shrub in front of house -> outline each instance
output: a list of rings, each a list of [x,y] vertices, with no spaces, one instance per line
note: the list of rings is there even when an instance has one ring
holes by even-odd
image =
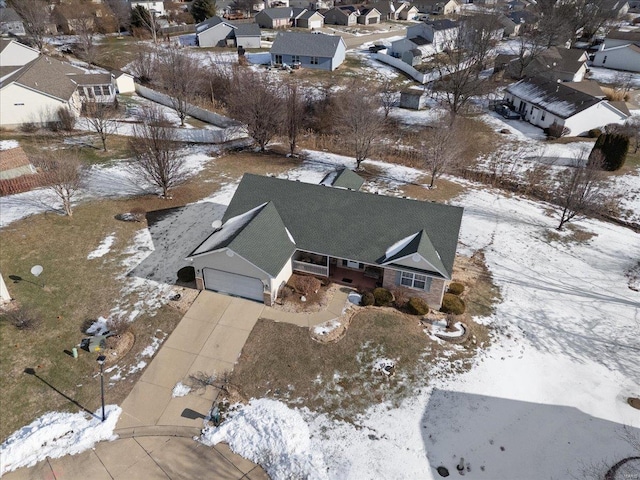
[[[299,293],[305,296],[309,296],[317,291],[321,288],[321,284],[320,280],[315,277],[306,275],[294,275],[292,278],[294,289]]]
[[[630,140],[628,136],[620,133],[605,133],[599,136],[589,156],[589,161],[593,161],[602,158],[602,169],[606,171],[614,171],[618,170],[624,165],[630,146]]]
[[[464,285],[458,282],[453,282],[449,285],[448,292],[454,295],[459,295],[463,293],[465,288]]]
[[[184,282],[186,283],[195,281],[195,271],[194,267],[190,266],[185,266],[178,271],[177,274],[179,281]]]
[[[600,129],[596,128],[594,129],[590,129],[588,132],[588,137],[591,138],[595,138],[597,139],[602,133],[602,131]]]
[[[465,312],[466,307],[463,301],[457,296],[451,293],[445,293],[443,297],[442,305],[440,309],[441,312],[449,314],[460,315]]]
[[[375,301],[375,298],[372,292],[367,291],[367,292],[362,293],[360,303],[361,306],[369,306],[374,305]]]
[[[375,300],[375,306],[390,306],[394,299],[393,294],[386,288],[379,287],[374,289],[373,293]]]
[[[12,325],[19,330],[33,330],[38,328],[42,322],[42,318],[34,311],[25,307],[20,307],[16,309],[5,313],[5,317],[9,322]]]
[[[414,315],[425,315],[429,312],[429,308],[426,302],[422,298],[418,297],[411,297],[407,303],[408,312]]]
[[[404,309],[408,301],[411,296],[411,292],[405,288],[399,287],[393,290],[392,293],[394,299],[393,305],[399,310]]]

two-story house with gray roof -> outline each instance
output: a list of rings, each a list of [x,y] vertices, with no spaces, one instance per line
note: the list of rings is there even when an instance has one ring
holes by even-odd
[[[447,284],[451,280],[463,210],[459,207],[362,192],[357,190],[361,184],[354,174],[343,171],[327,176],[320,185],[249,174],[244,175],[219,225],[188,257],[195,268],[197,287],[265,302],[271,304],[293,272],[311,274],[355,287],[355,278],[367,278],[386,288],[404,287],[423,299],[433,308],[440,308]]]
[[[278,33],[270,50],[272,65],[289,65],[298,64],[303,67],[333,71],[341,65],[345,59],[346,47],[344,40],[340,36],[320,34],[289,32]]]

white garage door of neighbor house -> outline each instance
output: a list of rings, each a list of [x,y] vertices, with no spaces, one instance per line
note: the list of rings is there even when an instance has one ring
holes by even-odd
[[[309,28],[312,29],[318,29],[322,28],[323,24],[322,20],[316,20],[314,21],[310,21],[309,24]]]
[[[206,289],[234,295],[261,301],[263,301],[263,284],[260,279],[209,268],[203,268],[205,290]]]

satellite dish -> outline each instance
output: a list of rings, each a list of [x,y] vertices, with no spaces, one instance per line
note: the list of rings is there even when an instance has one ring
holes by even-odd
[[[217,229],[221,228],[222,224],[221,220],[215,220],[214,222],[213,220],[212,227],[213,229]]]
[[[43,271],[43,267],[40,265],[36,265],[32,267],[30,271],[33,276],[38,277]]]

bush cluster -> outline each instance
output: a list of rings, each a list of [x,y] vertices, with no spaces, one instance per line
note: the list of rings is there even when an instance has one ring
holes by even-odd
[[[464,302],[457,296],[453,294],[449,293],[445,293],[443,299],[442,305],[440,309],[441,312],[450,314],[459,315],[463,314],[466,308]]]
[[[454,295],[459,295],[463,293],[465,288],[464,285],[458,282],[453,282],[449,285],[448,292]]]
[[[34,330],[42,323],[42,319],[33,311],[25,307],[21,307],[12,311],[6,312],[5,316],[9,323],[19,330]]]
[[[429,308],[426,302],[422,298],[418,297],[411,297],[407,303],[407,307],[410,313],[414,315],[425,315],[429,312]]]
[[[319,290],[321,286],[320,280],[315,277],[306,275],[294,275],[292,279],[293,281],[293,286],[296,291],[305,296],[309,296]]]
[[[392,294],[394,298],[394,304],[395,308],[399,309],[403,309],[406,305],[408,301],[411,296],[411,292],[408,289],[401,287],[393,289]]]
[[[375,299],[375,306],[390,306],[394,299],[393,294],[386,288],[379,287],[373,290],[373,295]]]
[[[360,305],[363,306],[369,306],[374,305],[375,301],[375,298],[372,292],[367,291],[362,294],[361,297]]]
[[[602,131],[600,129],[596,128],[588,131],[588,137],[591,138],[598,138],[602,133]]]
[[[602,158],[602,169],[608,171],[614,171],[618,170],[624,165],[630,146],[630,140],[628,136],[620,133],[606,133],[599,136],[593,148],[589,157],[589,161],[594,161],[595,159]]]

